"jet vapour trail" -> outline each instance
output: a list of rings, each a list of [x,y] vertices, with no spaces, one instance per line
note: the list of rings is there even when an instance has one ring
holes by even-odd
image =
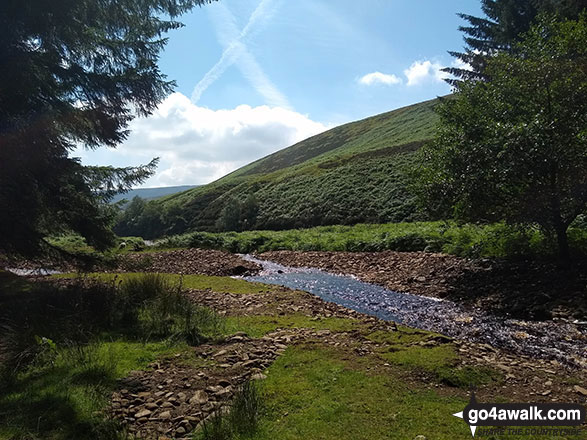
[[[197,103],[206,89],[212,84],[233,64],[237,65],[245,77],[270,105],[274,105],[290,109],[287,99],[269,79],[254,57],[247,49],[245,43],[246,38],[252,33],[256,25],[268,20],[272,15],[275,9],[273,0],[262,0],[252,14],[244,28],[239,32],[235,25],[234,17],[224,4],[218,4],[224,16],[222,22],[223,32],[219,32],[219,38],[226,47],[219,60],[198,83],[192,92],[192,102]],[[224,32],[231,35],[223,35]]]

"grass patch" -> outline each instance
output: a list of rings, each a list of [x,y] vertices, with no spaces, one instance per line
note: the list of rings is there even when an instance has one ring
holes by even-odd
[[[447,338],[441,335],[402,326],[398,326],[398,331],[390,332],[377,331],[365,336],[373,341],[386,344],[385,348],[378,355],[389,362],[403,367],[409,370],[418,370],[430,373],[441,383],[451,386],[467,389],[472,385],[477,386],[503,380],[502,376],[498,371],[485,367],[458,366],[458,357],[455,345]]]
[[[269,368],[262,390],[266,411],[254,439],[259,440],[301,440],[305,439],[326,440],[370,440],[389,439],[398,440],[413,439],[421,434],[430,440],[461,439],[471,438],[468,426],[461,420],[451,415],[462,410],[468,402],[468,396],[463,398],[442,396],[433,391],[420,389],[413,385],[408,385],[392,375],[375,374],[366,370],[367,365],[354,361],[335,349],[311,345],[291,347]],[[499,439],[526,439],[528,436],[506,436]]]
[[[257,338],[281,328],[309,328],[318,330],[347,331],[351,331],[359,328],[361,324],[356,321],[350,319],[331,317],[316,320],[306,316],[297,314],[288,315],[272,316],[266,315],[231,317],[226,317],[226,331],[228,335],[238,331],[242,331],[247,333],[251,337]]]
[[[335,439],[339,440],[380,439],[411,439],[419,435],[425,435],[429,438],[461,438],[468,428],[450,417],[451,412],[457,412],[464,407],[465,401],[460,399],[442,398],[432,392],[409,390],[394,378],[371,374],[352,368],[350,364],[341,360],[339,354],[334,350],[322,348],[312,348],[307,346],[290,348],[269,368],[268,377],[264,385],[268,414],[261,424],[259,439]]]
[[[440,345],[442,346],[430,347],[407,346],[401,349],[392,348],[390,352],[381,354],[381,357],[395,364],[407,367],[411,369],[415,368],[428,371],[435,371],[439,368],[450,365],[456,360],[456,354],[452,346]]]
[[[215,292],[222,293],[250,294],[271,292],[276,286],[270,286],[266,284],[254,282],[249,282],[241,279],[237,279],[229,277],[198,275],[157,274],[167,281],[175,285],[181,284],[183,288],[202,290],[211,290]],[[98,273],[82,274],[68,273],[53,275],[53,277],[60,278],[90,277],[99,280],[109,282],[116,280],[124,283],[144,275],[141,273]]]

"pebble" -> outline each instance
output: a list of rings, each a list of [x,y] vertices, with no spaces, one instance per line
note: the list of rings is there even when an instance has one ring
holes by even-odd
[[[135,418],[139,419],[141,418],[150,416],[152,413],[153,412],[147,409],[145,409],[140,411],[135,414]]]
[[[163,411],[159,416],[160,419],[163,420],[167,420],[171,419],[171,415],[170,411]]]
[[[584,388],[578,385],[575,385],[573,390],[580,394],[584,396],[587,396],[587,389]]]

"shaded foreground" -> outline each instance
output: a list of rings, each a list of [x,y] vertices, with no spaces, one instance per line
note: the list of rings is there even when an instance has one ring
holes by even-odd
[[[478,399],[483,402],[502,401],[585,402],[586,371],[569,369],[555,361],[545,361],[512,354],[487,345],[458,341],[433,333],[402,327],[326,302],[308,293],[221,277],[197,275],[165,275],[175,285],[182,283],[184,294],[199,307],[215,312],[216,330],[194,345],[167,338],[134,339],[123,335],[100,340],[97,350],[105,367],[109,358],[117,362],[104,381],[101,370],[81,366],[75,370],[60,361],[52,365],[36,367],[17,376],[15,384],[0,395],[0,438],[82,439],[147,438],[162,439],[203,438],[203,426],[228,413],[232,399],[248,379],[258,383],[263,402],[258,425],[252,439],[415,439],[419,434],[431,439],[470,439],[468,427],[450,414],[462,410],[468,400],[468,387],[476,384]],[[95,274],[103,282],[125,283],[142,275],[124,274]],[[1,296],[17,302],[26,296],[26,288],[12,278],[10,292],[21,291],[16,295]],[[153,259],[167,265],[169,273],[176,271],[165,254]],[[64,286],[77,281],[68,279],[53,281]],[[192,253],[191,267],[197,272],[197,261]],[[207,259],[205,251],[198,251],[199,258]],[[82,429],[92,423],[100,429]],[[106,424],[95,425],[100,419]]]

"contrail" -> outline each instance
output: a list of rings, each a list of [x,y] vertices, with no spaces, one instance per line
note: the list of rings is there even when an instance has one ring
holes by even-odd
[[[232,64],[236,64],[246,78],[252,85],[267,101],[271,105],[290,108],[287,99],[269,79],[254,57],[247,49],[245,43],[246,38],[252,33],[256,25],[269,19],[274,11],[273,0],[261,0],[243,29],[239,32],[235,24],[235,20],[233,15],[223,3],[218,5],[223,15],[222,24],[223,30],[228,36],[219,31],[219,38],[225,48],[219,60],[204,76],[193,89],[191,101],[197,103],[206,89],[218,79]]]

